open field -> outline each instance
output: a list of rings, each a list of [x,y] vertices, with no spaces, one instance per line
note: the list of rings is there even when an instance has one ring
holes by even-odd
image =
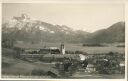
[[[6,67],[4,66],[2,69],[3,77],[5,75],[9,76],[10,75],[17,76],[21,75],[19,76],[23,75],[26,76],[30,76],[32,71],[35,70],[41,70],[45,72],[50,71],[57,73],[57,71],[53,68],[54,66],[54,64],[42,63],[40,62],[36,63],[32,63],[24,61],[17,59],[10,58],[4,57],[3,58],[2,64],[3,62],[3,64],[6,63],[10,66]]]
[[[83,47],[82,44],[69,44],[65,43],[65,49],[69,51],[79,51],[88,52],[86,53],[91,54],[104,53],[113,52],[124,53],[125,51],[124,47],[117,47],[113,45],[106,46],[102,47],[92,47],[94,46],[90,47]],[[29,49],[30,48],[35,49],[39,49],[44,47],[44,44],[31,44],[27,43],[25,44],[15,44],[16,47],[28,48]],[[48,47],[56,47],[60,48],[60,43],[45,43],[45,46]]]
[[[79,72],[81,73],[77,73],[70,78],[81,79],[86,79],[84,78],[89,79],[116,79],[114,78],[118,79],[122,79],[126,76],[123,74],[115,74],[111,75],[99,74],[88,74],[84,72],[83,73]]]

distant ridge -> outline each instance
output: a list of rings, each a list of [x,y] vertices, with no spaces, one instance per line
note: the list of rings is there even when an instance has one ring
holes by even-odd
[[[35,42],[37,43],[42,41],[43,42],[62,42],[75,43],[82,42],[82,41],[84,37],[82,36],[85,36],[90,33],[86,32],[85,32],[81,30],[75,31],[69,27],[68,27],[64,25],[55,25],[41,21],[37,20],[31,20],[30,17],[27,16],[23,14],[22,13],[21,17],[14,17],[6,23],[3,23],[2,28],[2,34],[3,40],[6,39],[4,40],[8,39],[28,42]]]
[[[118,22],[114,24],[113,25],[106,29],[99,30],[91,34],[90,35],[85,41],[85,42],[94,43],[108,43],[121,42],[125,42],[125,22]]]
[[[43,42],[59,42],[76,43],[107,43],[120,42],[124,42],[125,40],[125,23],[123,22],[118,22],[109,27],[110,28],[99,30],[93,33],[85,32],[87,31],[77,30],[75,31],[69,27],[68,27],[64,25],[60,26],[61,25],[52,25],[52,24],[37,20],[31,20],[27,15],[23,14],[22,13],[21,17],[14,17],[8,22],[2,24],[2,39],[3,41],[7,40],[20,41],[30,42],[34,42],[38,43],[42,41]]]

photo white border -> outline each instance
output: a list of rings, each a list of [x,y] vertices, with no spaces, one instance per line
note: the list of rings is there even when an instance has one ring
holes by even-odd
[[[1,71],[2,67],[1,66],[2,60],[1,56],[2,58],[2,48],[1,50],[2,46],[0,41],[0,79],[1,77]],[[0,22],[0,40],[2,40],[1,36],[2,26],[2,13],[0,13],[0,19],[1,17]],[[0,2],[0,12],[2,12],[2,4]]]
[[[2,0],[4,1],[0,2],[0,11],[2,12],[2,3],[64,3],[69,4],[67,3],[74,4],[80,3],[82,4],[91,3],[89,4],[95,3],[93,4],[102,3],[104,4],[109,3],[114,3],[112,4],[117,3],[121,3],[125,5],[125,79],[35,79],[23,78],[25,79],[21,78],[1,78],[1,68],[0,71],[0,80],[6,80],[4,81],[9,80],[13,80],[11,81],[16,80],[23,80],[27,81],[30,80],[34,81],[37,80],[44,81],[42,80],[47,81],[49,81],[47,80],[52,81],[68,81],[66,80],[73,81],[86,81],[84,80],[89,81],[127,81],[128,76],[127,72],[128,73],[127,69],[128,69],[127,65],[128,67],[127,61],[128,63],[128,54],[127,56],[128,52],[128,46],[127,48],[128,44],[128,35],[127,37],[128,33],[128,27],[127,29],[128,25],[128,15],[127,17],[128,11],[128,1],[126,0],[109,0],[111,1],[105,0]],[[0,18],[1,16],[0,23],[1,25],[2,23],[2,14],[1,12],[0,14]],[[1,67],[1,60],[2,58],[1,59],[2,52],[0,55],[0,69]],[[1,31],[2,25],[0,28],[0,39],[1,37]],[[1,51],[1,47],[0,48],[0,53]],[[1,45],[1,41],[0,44]]]

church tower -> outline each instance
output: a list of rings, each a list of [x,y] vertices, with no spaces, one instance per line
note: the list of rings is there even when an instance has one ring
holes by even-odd
[[[61,54],[65,54],[65,48],[64,43],[61,43],[61,45],[60,50]]]

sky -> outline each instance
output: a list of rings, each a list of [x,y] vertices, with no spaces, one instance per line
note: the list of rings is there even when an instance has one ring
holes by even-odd
[[[76,30],[83,30],[89,32],[93,32],[97,30],[107,28],[113,24],[120,21],[124,21],[124,4],[118,3],[91,3],[87,4],[83,3],[74,3],[76,4],[68,3],[4,3],[2,6],[2,20],[4,21],[9,20],[14,16],[19,16],[23,13],[25,13],[29,15],[31,19],[41,20],[41,21],[49,23],[56,25],[65,25],[72,28]]]

